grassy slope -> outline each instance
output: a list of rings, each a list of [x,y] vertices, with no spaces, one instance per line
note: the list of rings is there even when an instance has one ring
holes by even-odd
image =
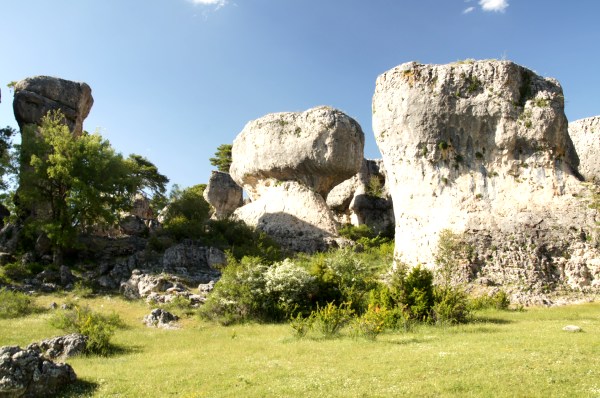
[[[113,340],[121,349],[110,357],[82,357],[69,359],[81,381],[68,396],[121,397],[242,397],[263,396],[276,397],[307,396],[311,397],[470,396],[528,396],[600,397],[600,303],[545,309],[530,309],[524,312],[485,312],[479,314],[480,322],[464,326],[448,328],[420,327],[408,333],[387,333],[374,342],[346,337],[330,340],[311,338],[295,340],[288,325],[247,325],[223,327],[192,319],[184,320],[184,329],[167,331],[146,328],[139,321],[149,310],[143,303],[128,303],[120,299],[98,298],[86,301],[97,310],[118,312],[131,327],[117,332]],[[0,345],[22,344],[61,333],[47,325],[48,313],[15,320],[0,320]],[[568,333],[561,330],[566,324],[578,324],[585,333]],[[64,298],[46,296],[37,299],[42,306],[54,301],[61,303]]]

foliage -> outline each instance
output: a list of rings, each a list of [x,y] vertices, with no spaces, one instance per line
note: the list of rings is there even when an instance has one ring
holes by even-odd
[[[444,288],[440,287],[435,290],[435,303],[433,307],[433,316],[436,323],[443,325],[451,325],[468,322],[471,311],[468,296],[463,289],[454,287]]]
[[[35,310],[31,297],[23,293],[0,288],[0,319],[9,319],[24,316],[29,314]]]
[[[20,211],[24,214],[34,216],[28,218],[27,222],[31,228],[45,233],[51,240],[55,256],[55,262],[60,262],[63,249],[75,246],[77,233],[88,231],[100,225],[112,225],[116,223],[120,212],[129,208],[135,193],[146,188],[160,190],[164,183],[164,176],[149,171],[151,163],[138,156],[126,160],[111,147],[110,143],[97,134],[84,133],[75,137],[64,123],[64,116],[58,111],[54,111],[43,117],[40,129],[35,131],[33,126],[24,134],[20,150],[19,201]]]
[[[33,262],[24,263],[20,262],[12,262],[0,267],[0,274],[12,281],[19,281],[33,276],[42,271],[45,267],[39,263]]]
[[[390,287],[391,292],[395,305],[403,308],[407,313],[409,318],[421,321],[428,321],[434,304],[433,273],[427,269],[419,265],[408,271],[405,266],[399,265],[392,276]]]
[[[385,198],[384,190],[383,185],[381,179],[377,176],[374,175],[370,177],[367,187],[366,193],[370,196],[378,198]]]
[[[16,134],[16,130],[9,126],[0,129],[0,190],[5,190],[8,186],[6,179],[7,176],[14,173],[14,169],[13,158],[11,151],[12,145],[11,140]]]
[[[262,258],[264,262],[271,263],[282,260],[283,255],[280,246],[271,238],[268,235],[249,226],[240,220],[226,219],[221,220],[208,220],[206,227],[206,232],[202,239],[204,244],[230,251],[234,258],[238,260],[246,256]]]
[[[131,177],[134,181],[134,185],[141,187],[145,196],[149,198],[154,209],[159,210],[163,208],[167,202],[165,195],[166,189],[166,184],[170,181],[167,177],[159,172],[157,167],[151,162],[143,156],[131,153],[125,161],[131,173]]]
[[[70,333],[79,333],[88,337],[86,348],[87,353],[102,355],[108,355],[111,350],[110,340],[116,329],[124,327],[124,323],[117,314],[105,315],[95,312],[86,306],[75,306],[71,309],[58,311],[51,317],[49,321],[52,326]]]
[[[189,317],[196,313],[196,308],[193,307],[190,298],[183,295],[175,295],[170,301],[163,303],[159,303],[153,302],[152,304],[157,307],[180,316],[184,315]]]
[[[310,315],[304,316],[300,311],[294,316],[290,316],[289,320],[289,324],[293,330],[295,337],[300,338],[305,337],[309,331],[313,329],[315,318],[315,314],[313,311]]]
[[[390,315],[390,311],[385,307],[381,307],[374,305],[369,305],[368,309],[361,316],[354,319],[353,326],[356,333],[368,339],[373,340],[386,329]]]
[[[284,261],[275,263],[267,269],[264,275],[265,281],[265,292],[273,302],[276,311],[288,317],[293,312],[305,312],[310,309],[310,300],[316,290],[316,286],[315,277],[309,274],[307,270],[297,265],[289,259],[285,259]]]
[[[350,224],[346,224],[339,229],[340,236],[353,241],[359,244],[364,248],[376,248],[393,241],[393,231],[386,231],[383,233],[375,233],[368,225],[364,224],[357,226]]]
[[[215,166],[219,171],[228,173],[232,162],[232,144],[223,144],[217,147],[215,154],[215,157],[209,159],[211,165]]]
[[[334,337],[340,332],[341,328],[347,324],[352,318],[354,314],[354,311],[351,307],[351,303],[343,303],[338,306],[335,303],[331,302],[322,307],[317,306],[317,308],[312,315],[315,320],[315,327],[326,337]]]
[[[265,288],[266,282],[264,276],[268,266],[263,263],[260,258],[250,257],[245,257],[238,261],[230,256],[228,260],[228,265],[223,269],[221,277],[205,303],[200,309],[200,315],[205,318],[217,321],[225,325],[236,323],[252,319],[267,319],[271,309],[266,296]]]
[[[178,240],[186,238],[197,239],[203,236],[205,232],[205,224],[209,217],[210,213],[210,206],[203,197],[203,193],[206,187],[206,184],[200,184],[183,189],[176,185],[174,185],[170,194],[170,200],[164,218],[163,225],[165,232]]]
[[[487,295],[479,296],[471,298],[469,305],[472,310],[494,309],[501,310],[507,310],[510,305],[510,301],[509,297],[506,292],[502,290],[499,290],[491,295]]]
[[[73,296],[83,298],[88,298],[93,296],[93,290],[89,285],[82,281],[76,281],[71,292]]]

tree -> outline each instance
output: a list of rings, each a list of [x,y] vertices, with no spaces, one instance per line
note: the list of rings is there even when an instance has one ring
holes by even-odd
[[[136,155],[126,160],[111,147],[110,143],[99,135],[85,132],[78,136],[73,135],[64,122],[64,117],[58,110],[45,115],[39,130],[24,133],[20,152],[21,166],[19,178],[19,207],[34,214],[25,221],[36,230],[44,232],[52,242],[55,263],[61,263],[64,248],[73,247],[78,233],[88,231],[94,226],[115,225],[121,212],[130,208],[134,194],[144,189],[149,189],[164,193],[166,178],[158,173],[154,165],[145,159]]]
[[[209,159],[211,164],[216,167],[219,171],[228,173],[232,162],[232,144],[221,144],[217,149],[215,153],[215,157]]]
[[[189,238],[198,239],[204,234],[205,226],[210,214],[210,206],[202,196],[207,184],[199,184],[182,190],[178,185],[174,185],[170,195],[170,198],[163,224],[166,231],[172,235],[177,239]]]
[[[9,126],[0,129],[0,190],[4,190],[7,189],[8,185],[5,179],[6,176],[10,174],[14,171],[13,166],[11,150],[12,146],[11,140],[16,133],[15,129]]]

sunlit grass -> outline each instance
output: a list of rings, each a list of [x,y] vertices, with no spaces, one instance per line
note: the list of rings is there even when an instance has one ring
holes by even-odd
[[[119,397],[250,397],[257,396],[280,397],[332,397],[455,396],[600,397],[600,303],[546,309],[536,308],[521,312],[489,311],[478,313],[479,321],[463,326],[444,328],[421,326],[407,333],[384,333],[375,341],[351,338],[347,334],[335,339],[308,338],[294,339],[290,326],[252,324],[224,327],[193,318],[185,319],[181,330],[163,330],[147,328],[140,321],[150,310],[143,302],[128,302],[118,298],[101,297],[82,301],[99,311],[118,313],[130,327],[117,331],[113,341],[117,348],[110,357],[83,356],[69,360],[80,380],[68,396]],[[49,315],[45,313],[12,320],[0,320],[0,345],[18,344],[23,346],[35,340],[61,334],[46,323]],[[52,301],[62,303],[66,298],[46,295],[36,300],[44,308]],[[583,328],[583,333],[566,333],[561,328],[568,324],[575,324]]]

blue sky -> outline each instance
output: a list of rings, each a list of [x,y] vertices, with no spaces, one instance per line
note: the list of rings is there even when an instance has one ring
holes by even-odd
[[[600,1],[592,0],[134,0],[0,0],[1,97],[0,124],[16,126],[12,113],[12,96],[5,84],[33,75],[49,75],[86,82],[92,87],[95,104],[84,126],[87,131],[99,130],[122,154],[138,153],[151,159],[172,182],[187,186],[207,181],[211,168],[209,161],[219,143],[231,143],[246,122],[272,112],[301,111],[321,104],[339,108],[359,121],[366,135],[365,157],[380,157],[371,129],[371,100],[377,76],[392,67],[412,60],[428,63],[447,63],[462,59],[509,59],[560,81],[565,92],[567,117],[572,120],[600,114],[600,25]]]

